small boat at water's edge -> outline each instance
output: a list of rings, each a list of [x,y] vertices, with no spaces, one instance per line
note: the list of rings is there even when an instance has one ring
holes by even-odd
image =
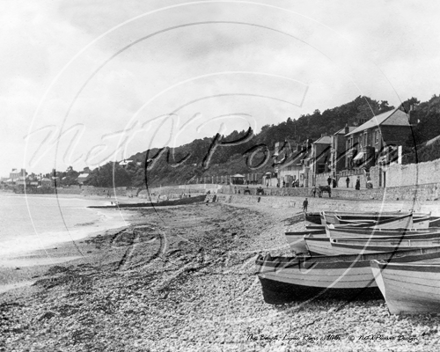
[[[200,195],[198,196],[190,197],[173,200],[170,200],[152,203],[119,203],[111,205],[97,206],[90,206],[87,208],[110,208],[108,209],[117,208],[128,208],[151,207],[157,207],[177,205],[183,205],[196,203],[200,203],[205,201],[206,195]]]

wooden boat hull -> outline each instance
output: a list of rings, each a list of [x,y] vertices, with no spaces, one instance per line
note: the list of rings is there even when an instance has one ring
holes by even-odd
[[[404,228],[396,229],[366,228],[350,227],[326,226],[326,232],[328,237],[338,239],[347,238],[370,237],[380,238],[387,237],[402,237],[411,235],[424,234],[431,234],[438,233],[440,236],[440,228],[414,229],[408,229]]]
[[[305,215],[305,220],[312,224],[321,224],[321,220],[320,213],[318,212],[307,212]]]
[[[370,267],[370,261],[374,259],[399,261],[400,262],[415,261],[430,258],[440,259],[440,246],[427,250],[416,250],[397,252],[377,253],[370,255],[357,255],[309,257],[283,257],[259,256],[256,261],[257,273],[263,288],[263,295],[266,302],[276,304],[297,300],[305,300],[316,297],[365,298],[377,297],[379,292]]]
[[[381,291],[386,301],[390,313],[395,314],[410,314],[433,313],[440,313],[440,264],[389,263],[385,263],[374,260],[371,263],[372,272]]]
[[[325,212],[321,212],[321,220],[322,224],[343,225],[348,225],[358,227],[359,225],[367,227],[372,227],[385,229],[402,228],[413,228],[414,226],[413,213],[405,214],[401,214],[397,216],[391,218],[369,219],[364,219],[344,220],[340,219],[337,215],[329,215]],[[420,222],[420,226],[417,225],[419,229],[422,225],[427,227],[429,226],[429,222],[424,223]]]
[[[368,238],[361,237],[352,239],[343,239],[323,238],[307,236],[304,239],[308,252],[314,255],[318,254],[323,255],[334,255],[368,253],[373,253],[409,249],[427,248],[440,246],[440,238],[437,233],[433,234],[426,233],[428,234],[410,235],[403,237],[390,237],[376,238],[372,237]]]
[[[180,199],[164,201],[155,203],[119,203],[114,205],[100,206],[90,206],[87,208],[112,208],[116,209],[123,208],[156,207],[191,204],[204,202],[206,195],[201,195],[199,196],[189,197]]]
[[[308,252],[305,241],[304,240],[304,236],[310,234],[314,236],[318,236],[324,238],[326,237],[326,233],[325,230],[305,230],[307,231],[293,232],[286,232],[285,234],[286,240],[292,250],[297,254],[308,254]]]

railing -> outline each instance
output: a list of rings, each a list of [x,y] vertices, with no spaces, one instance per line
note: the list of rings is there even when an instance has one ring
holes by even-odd
[[[354,169],[352,170],[342,170],[336,175],[339,177],[355,176],[359,175],[363,175],[364,173],[363,169]]]

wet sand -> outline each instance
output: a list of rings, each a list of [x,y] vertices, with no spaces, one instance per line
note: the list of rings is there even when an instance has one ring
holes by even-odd
[[[215,203],[153,210],[141,210],[127,229],[112,230],[95,237],[85,239],[76,243],[78,248],[67,245],[48,251],[53,257],[77,256],[79,251],[84,255],[68,263],[4,269],[1,275],[31,279],[35,284],[0,294],[0,307],[1,321],[0,344],[8,351],[168,351],[391,351],[434,351],[438,348],[440,318],[436,316],[390,316],[383,299],[367,301],[315,300],[275,306],[264,302],[259,282],[255,275],[254,261],[258,253],[290,254],[283,232],[304,229],[304,224],[296,210],[253,206],[238,206]],[[44,258],[46,253],[33,253],[37,257]]]

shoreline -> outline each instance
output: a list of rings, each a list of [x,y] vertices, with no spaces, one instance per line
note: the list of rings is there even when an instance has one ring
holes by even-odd
[[[251,351],[255,350],[342,351],[362,350],[401,351],[435,351],[440,317],[424,316],[399,316],[389,315],[383,299],[366,301],[327,299],[294,302],[280,306],[269,305],[264,302],[260,283],[255,275],[254,261],[259,252],[283,255],[291,253],[284,237],[284,231],[298,231],[304,228],[304,221],[295,222],[302,217],[297,208],[276,208],[258,205],[211,203],[168,209],[158,209],[158,213],[141,210],[136,211],[136,218],[128,229],[110,231],[77,243],[88,256],[70,262],[40,267],[33,273],[35,284],[0,294],[0,309],[3,315],[10,317],[1,329],[0,340],[7,348],[19,350],[34,349],[78,351],[82,350],[185,351]]]

